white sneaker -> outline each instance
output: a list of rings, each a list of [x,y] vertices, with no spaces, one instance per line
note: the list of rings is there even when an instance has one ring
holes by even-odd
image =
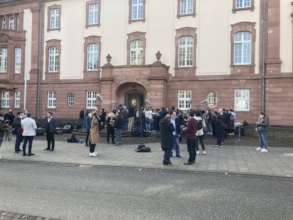
[[[96,154],[94,153],[89,153],[89,157],[96,157]]]
[[[196,151],[196,154],[199,155],[200,153],[200,151]]]
[[[202,154],[204,155],[207,155],[207,152],[205,151],[204,150]]]
[[[96,152],[92,153],[96,156],[99,154]]]
[[[267,153],[269,151],[266,149],[261,149],[262,154],[263,153]]]
[[[262,150],[261,147],[257,147],[256,150],[257,151],[261,151]]]

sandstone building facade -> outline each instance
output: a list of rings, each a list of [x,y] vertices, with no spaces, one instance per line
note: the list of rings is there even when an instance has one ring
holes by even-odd
[[[255,121],[259,112],[264,109],[270,117],[273,125],[293,125],[293,116],[290,111],[293,107],[293,49],[292,0],[106,0],[2,0],[0,4],[0,75],[1,107],[2,111],[11,108],[16,111],[25,109],[42,118],[48,110],[56,112],[58,118],[77,118],[80,110],[94,108],[98,94],[103,98],[103,107],[109,110],[118,104],[150,105],[156,108],[164,106],[174,106],[184,110],[201,106],[232,108],[236,110],[239,120]]]

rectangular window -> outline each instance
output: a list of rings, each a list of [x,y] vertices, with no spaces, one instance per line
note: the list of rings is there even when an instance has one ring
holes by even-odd
[[[134,21],[143,20],[144,18],[144,1],[146,0],[131,0],[131,20]]]
[[[178,108],[181,110],[189,110],[191,109],[192,101],[192,91],[190,90],[178,90]]]
[[[6,59],[8,59],[7,54],[7,48],[0,48],[0,73],[6,73],[7,71],[7,64],[8,60]]]
[[[20,105],[21,95],[20,91],[15,91],[14,103],[14,107],[16,108],[20,108]]]
[[[234,35],[234,65],[250,65],[252,61],[252,34],[249,32],[239,32]]]
[[[90,71],[97,71],[98,67],[99,55],[99,48],[97,44],[89,44],[87,47],[87,70]]]
[[[60,29],[60,19],[61,9],[59,8],[52,8],[51,10],[50,8],[49,14],[50,12],[49,19],[50,19],[49,22],[49,29],[52,30]]]
[[[59,51],[57,47],[52,47],[48,48],[48,72],[54,73],[59,72],[59,66],[60,68],[59,61]]]
[[[99,6],[98,2],[94,2],[96,3],[92,3],[88,4],[88,22],[87,22],[89,26],[94,25],[99,25],[99,16],[100,18]]]
[[[2,91],[1,96],[1,107],[4,108],[9,108],[10,106],[10,96],[9,91]]]
[[[96,95],[97,95],[95,91],[87,91],[86,96],[86,108],[88,109],[92,109],[96,107]]]
[[[242,112],[246,112],[250,111],[250,90],[248,89],[236,89],[234,92],[234,105],[235,111]]]
[[[1,19],[1,29],[6,29],[7,27],[7,20],[6,16],[2,16]]]
[[[15,60],[14,65],[14,71],[16,74],[20,74],[21,72],[21,48],[15,48],[15,55],[14,60],[15,58],[14,62]]]
[[[234,0],[235,2],[235,8],[238,9],[248,8],[252,7],[252,0]]]
[[[182,16],[194,14],[194,0],[180,0],[179,3],[179,15]]]
[[[48,91],[47,106],[47,108],[52,109],[56,108],[56,92],[52,91]]]
[[[15,17],[14,16],[10,16],[9,19],[8,25],[8,29],[13,30],[17,29],[14,27],[16,26],[15,23]]]

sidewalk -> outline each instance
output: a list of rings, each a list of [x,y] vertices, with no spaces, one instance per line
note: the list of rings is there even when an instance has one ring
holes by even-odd
[[[184,166],[183,164],[187,159],[186,145],[182,143],[181,148],[183,158],[172,158],[173,166],[166,167],[162,165],[162,152],[159,143],[148,144],[152,149],[151,153],[135,153],[136,145],[128,145],[116,146],[104,144],[99,144],[97,147],[98,157],[94,158],[88,157],[88,148],[80,144],[71,144],[64,142],[56,142],[56,152],[51,152],[43,151],[46,147],[46,142],[37,140],[33,143],[33,151],[36,155],[32,157],[23,157],[22,154],[14,154],[14,142],[7,143],[3,143],[1,151],[4,160],[33,161],[37,161],[57,163],[71,163],[83,166],[101,165],[106,166],[139,167],[137,168],[155,168],[175,170],[193,171],[216,172],[261,175],[293,177],[293,148],[270,148],[270,153],[257,153],[254,147],[240,146],[227,146],[222,149],[218,149],[211,146],[207,147],[208,156],[200,155],[197,159],[197,163],[192,166]]]

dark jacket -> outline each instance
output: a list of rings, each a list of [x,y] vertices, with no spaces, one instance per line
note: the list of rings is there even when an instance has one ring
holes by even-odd
[[[51,118],[51,119],[48,123],[48,118],[46,121],[46,126],[45,124],[46,132],[55,133],[56,131],[57,123],[55,118]]]
[[[189,119],[187,123],[187,127],[185,131],[186,135],[186,138],[189,139],[195,139],[196,137],[197,126],[197,122],[193,117]]]
[[[12,125],[14,129],[15,134],[21,134],[22,132],[21,122],[21,118],[17,117],[15,117],[15,118]]]
[[[90,131],[92,118],[88,116],[86,116],[85,121],[85,127],[87,132],[89,132]]]
[[[227,128],[226,119],[225,121],[225,117],[224,115],[220,115],[220,113],[217,117],[215,126],[216,128],[216,132],[219,133],[225,133],[225,131]]]
[[[269,123],[270,125],[269,119],[270,118],[266,116],[262,119],[259,119],[259,120],[256,125],[258,133],[259,132],[266,132],[268,131]]]
[[[122,116],[120,114],[116,119],[115,124],[115,128],[118,129],[123,129],[124,121]]]
[[[163,151],[170,149],[168,150],[172,149],[173,145],[173,141],[172,143],[173,138],[173,134],[174,128],[172,124],[169,120],[163,118],[160,124],[160,128],[161,144],[162,150],[165,150]]]
[[[4,122],[6,122],[7,121],[9,125],[12,125],[13,122],[15,117],[12,112],[9,112],[5,114],[4,117]]]
[[[4,136],[4,132],[5,134],[6,127],[5,123],[1,120],[0,121],[0,138],[2,139]],[[0,146],[1,144],[1,139],[0,141]]]

